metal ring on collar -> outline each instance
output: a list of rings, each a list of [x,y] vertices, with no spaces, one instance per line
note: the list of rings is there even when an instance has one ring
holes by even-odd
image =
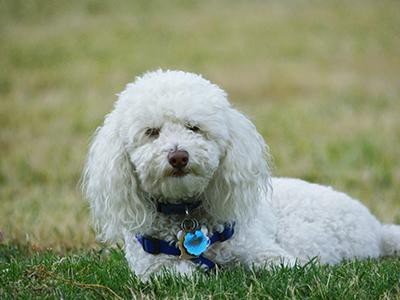
[[[192,218],[186,218],[182,221],[181,226],[181,227],[185,232],[196,230],[194,229],[198,228],[199,224],[197,220]]]

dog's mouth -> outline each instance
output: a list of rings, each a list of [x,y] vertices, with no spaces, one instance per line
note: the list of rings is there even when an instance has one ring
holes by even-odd
[[[185,177],[189,175],[195,177],[201,177],[201,172],[195,167],[187,167],[183,168],[170,168],[164,171],[163,175],[166,177],[181,178]]]
[[[177,169],[176,171],[175,169],[171,171],[171,175],[169,176],[176,177],[183,177],[187,175],[188,173],[189,175],[189,171],[181,169]]]

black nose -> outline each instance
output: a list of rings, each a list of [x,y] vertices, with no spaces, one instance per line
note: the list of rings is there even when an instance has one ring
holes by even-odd
[[[170,164],[173,168],[180,169],[184,168],[188,163],[189,159],[189,155],[187,151],[179,150],[175,151],[173,151],[168,154],[168,160]]]

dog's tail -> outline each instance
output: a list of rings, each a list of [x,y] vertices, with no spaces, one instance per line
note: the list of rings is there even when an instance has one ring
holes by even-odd
[[[400,256],[400,225],[384,224],[382,227],[382,246],[383,256]]]

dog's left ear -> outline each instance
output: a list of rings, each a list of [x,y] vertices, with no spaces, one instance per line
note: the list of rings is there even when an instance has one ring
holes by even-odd
[[[115,241],[123,237],[124,232],[129,231],[133,231],[144,224],[147,216],[147,209],[140,198],[136,180],[134,176],[134,172],[123,143],[119,134],[120,120],[119,112],[116,108],[113,112],[106,116],[104,125],[97,130],[91,145],[83,176],[83,189],[87,199],[89,200],[94,226],[99,238],[104,241]]]
[[[229,133],[228,143],[225,156],[222,159],[219,167],[215,174],[214,178],[206,192],[206,207],[209,212],[222,221],[243,220],[251,217],[257,208],[258,202],[266,199],[270,185],[269,154],[267,147],[263,139],[256,129],[253,123],[241,113],[231,107],[226,112],[226,120]]]

